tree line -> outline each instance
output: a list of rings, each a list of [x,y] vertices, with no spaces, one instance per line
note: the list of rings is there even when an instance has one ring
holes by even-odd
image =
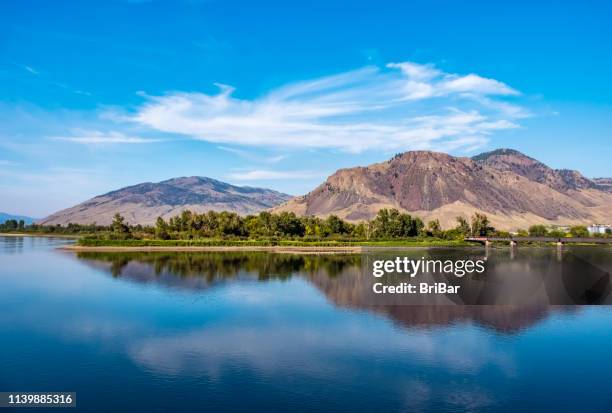
[[[517,234],[518,236],[533,237],[550,237],[561,238],[565,237],[569,234],[573,237],[608,237],[612,235],[612,230],[609,228],[606,229],[605,234],[591,234],[586,226],[579,225],[570,227],[568,231],[564,231],[556,228],[549,229],[544,225],[531,225],[528,230],[519,230]]]
[[[357,240],[410,238],[417,237],[434,237],[446,239],[459,239],[468,235],[487,235],[495,232],[485,214],[475,214],[469,221],[462,217],[457,217],[457,227],[444,231],[438,220],[429,221],[427,225],[418,217],[392,209],[381,209],[373,220],[356,223],[348,222],[333,214],[325,218],[312,216],[300,217],[290,211],[276,214],[265,211],[255,215],[241,216],[234,212],[219,212],[211,211],[200,214],[187,210],[166,220],[159,216],[154,225],[130,225],[122,215],[116,213],[111,224],[107,226],[93,224],[85,225],[71,223],[65,226],[55,225],[15,225],[10,220],[0,225],[0,231],[19,231],[39,233],[92,234],[115,239],[185,239],[208,238],[242,238],[259,239],[268,238],[291,239],[353,239]]]
[[[331,239],[376,240],[422,237],[432,237],[450,240],[461,239],[467,236],[510,236],[506,231],[496,231],[485,214],[474,213],[469,220],[461,216],[456,217],[456,225],[452,228],[443,230],[438,219],[425,223],[418,217],[392,209],[381,209],[372,220],[352,223],[333,215],[323,218],[312,216],[301,217],[291,212],[284,212],[276,214],[265,211],[255,215],[241,216],[234,212],[223,211],[219,212],[211,211],[200,214],[187,210],[166,220],[159,216],[154,225],[130,225],[122,215],[116,213],[111,224],[106,226],[93,224],[85,225],[71,223],[64,226],[31,224],[27,226],[23,221],[9,220],[0,225],[0,231],[18,231],[38,233],[85,234],[111,239],[150,239],[177,240],[207,238],[280,239]],[[518,236],[541,236],[564,237],[567,233],[557,230],[550,230],[543,225],[533,225],[527,230],[520,230]],[[570,227],[569,235],[577,237],[589,236],[587,228],[583,226]]]
[[[381,209],[373,220],[352,223],[333,215],[323,218],[312,216],[301,217],[291,212],[275,214],[265,211],[255,215],[241,216],[233,212],[219,212],[211,211],[201,214],[186,210],[166,221],[159,216],[154,226],[142,228],[145,232],[157,239],[229,238],[236,237],[256,239],[268,238],[291,239],[352,239],[359,240],[382,239],[395,239],[421,237],[435,237],[445,239],[459,239],[469,235],[490,235],[495,231],[485,214],[474,214],[469,223],[464,217],[457,217],[457,227],[443,231],[438,220],[433,220],[425,224],[420,218],[394,209]],[[116,215],[110,227],[115,234],[127,234],[131,231],[122,216]]]
[[[107,232],[111,230],[110,226],[91,224],[80,224],[70,223],[66,225],[44,225],[33,223],[28,225],[22,220],[18,221],[13,219],[10,219],[0,224],[0,232],[19,232],[30,233],[53,234],[72,234],[76,235],[81,234],[89,234],[103,232]],[[138,228],[136,226],[130,228]]]

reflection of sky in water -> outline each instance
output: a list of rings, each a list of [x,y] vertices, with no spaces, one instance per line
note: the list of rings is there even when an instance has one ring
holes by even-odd
[[[396,322],[384,312],[338,306],[318,288],[303,277],[258,282],[253,279],[223,284],[196,293],[149,283],[144,284],[111,277],[107,271],[86,264],[70,255],[49,250],[52,241],[35,244],[25,239],[19,249],[0,248],[0,337],[3,351],[0,360],[0,388],[26,390],[77,389],[80,407],[95,406],[104,411],[118,406],[108,396],[130,390],[123,400],[128,406],[153,411],[190,402],[212,409],[254,410],[287,408],[327,411],[399,411],[408,410],[489,411],[562,410],[603,411],[612,401],[609,394],[612,360],[607,352],[612,344],[612,310],[606,307],[585,307],[570,311],[551,311],[524,328],[507,334],[466,319],[448,325],[408,326]]]

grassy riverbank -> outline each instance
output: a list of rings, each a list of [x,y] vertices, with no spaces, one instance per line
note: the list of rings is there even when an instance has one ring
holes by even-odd
[[[245,239],[203,238],[178,240],[146,239],[114,239],[100,238],[95,234],[72,234],[29,232],[2,232],[0,236],[17,237],[47,237],[75,239],[76,243],[62,248],[83,251],[272,251],[303,252],[311,251],[336,253],[341,252],[358,252],[368,248],[417,248],[440,247],[459,247],[478,246],[474,243],[461,240],[448,240],[432,237],[419,237],[385,240],[335,239],[322,239],[318,240],[306,239]],[[534,241],[532,242],[521,242],[522,247],[553,247],[557,243]],[[588,243],[570,243],[575,246],[597,246],[612,248],[612,245],[607,245]],[[507,242],[491,242],[493,247],[507,247]]]
[[[127,248],[136,247],[315,247],[319,248],[348,247],[422,247],[443,246],[447,247],[454,246],[467,246],[472,244],[459,240],[445,240],[433,238],[424,238],[389,240],[284,240],[262,239],[233,240],[229,239],[202,239],[180,240],[140,239],[116,240],[85,238],[79,238],[77,245],[83,247],[123,247]]]

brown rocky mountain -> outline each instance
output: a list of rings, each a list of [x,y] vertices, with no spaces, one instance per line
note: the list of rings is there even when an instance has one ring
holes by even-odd
[[[98,196],[70,208],[58,212],[38,222],[49,225],[75,223],[88,224],[94,222],[105,225],[110,223],[114,214],[119,212],[131,224],[153,224],[159,215],[167,219],[187,209],[200,213],[211,210],[218,211],[232,211],[242,214],[255,213],[272,207],[290,199],[289,195],[267,189],[235,186],[209,178],[193,176],[176,178],[157,183],[143,183],[127,187]]]
[[[592,188],[604,190],[604,186],[600,185],[596,182],[585,177],[579,171],[564,169],[553,169],[542,163],[515,150],[509,149],[499,149],[489,152],[483,153],[472,158],[473,160],[502,171],[510,171],[525,177],[533,181],[544,184],[558,191],[566,193],[572,190],[590,189]]]
[[[609,192],[612,192],[612,178],[605,178],[601,177],[603,178],[593,178],[593,181],[605,190]]]
[[[453,226],[457,215],[469,216],[475,211],[486,213],[497,228],[513,230],[526,227],[534,223],[555,224],[570,224],[612,221],[612,193],[607,192],[604,186],[586,178],[576,171],[554,170],[539,162],[516,151],[503,149],[483,154],[473,158],[455,157],[446,154],[426,151],[416,151],[399,154],[388,161],[368,166],[338,170],[321,185],[306,195],[295,198],[273,210],[278,211],[292,211],[298,214],[324,216],[332,214],[354,221],[372,218],[380,208],[394,208],[412,213],[426,220],[438,218],[444,228]]]

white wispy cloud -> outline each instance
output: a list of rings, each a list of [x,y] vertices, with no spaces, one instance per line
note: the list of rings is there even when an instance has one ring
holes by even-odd
[[[155,131],[183,135],[195,139],[229,145],[243,145],[297,148],[332,148],[355,152],[374,149],[391,150],[457,148],[461,150],[483,146],[493,132],[519,127],[517,120],[527,116],[527,110],[509,100],[520,97],[520,92],[500,81],[473,74],[462,75],[445,72],[433,66],[407,62],[387,64],[384,68],[368,67],[331,76],[281,86],[258,98],[242,99],[234,96],[234,87],[218,84],[220,91],[216,94],[177,92],[159,96],[144,95],[146,102],[127,116],[128,120]]]
[[[288,155],[275,155],[277,156],[272,156],[265,158],[265,161],[268,163],[277,163],[282,161],[288,158]]]
[[[261,163],[272,164],[280,162],[286,159],[290,156],[286,154],[273,155],[271,156],[263,156],[256,154],[251,151],[246,150],[233,147],[221,146],[217,146],[218,149],[234,154],[242,158]]]
[[[217,146],[218,149],[231,153],[244,158],[251,159],[253,158],[253,155],[248,151],[241,149],[232,147],[222,146]]]
[[[131,136],[118,132],[110,132],[90,131],[84,130],[82,131],[76,130],[72,136],[59,136],[51,137],[51,139],[71,142],[75,143],[91,145],[106,144],[141,144],[158,142],[162,139],[145,138],[137,136]]]
[[[461,93],[465,93],[484,96],[489,95],[496,95],[500,96],[509,95],[519,95],[520,93],[502,82],[492,79],[482,77],[475,74],[470,74],[463,76],[455,74],[444,73],[437,69],[431,65],[422,65],[410,62],[386,64],[388,68],[393,68],[398,69],[406,76],[407,80],[403,88],[405,99],[423,99],[442,96],[446,96]]]
[[[50,82],[54,85],[63,89],[69,90],[71,92],[75,94],[87,96],[92,96],[92,93],[89,92],[84,90],[74,88],[64,83],[58,82]]]
[[[23,65],[23,68],[27,71],[31,73],[32,74],[37,75],[40,73],[37,70],[32,67],[27,65]]]
[[[289,171],[267,170],[251,170],[249,171],[240,171],[234,172],[228,175],[228,178],[238,181],[273,180],[298,179],[319,177],[323,174],[310,171]]]

